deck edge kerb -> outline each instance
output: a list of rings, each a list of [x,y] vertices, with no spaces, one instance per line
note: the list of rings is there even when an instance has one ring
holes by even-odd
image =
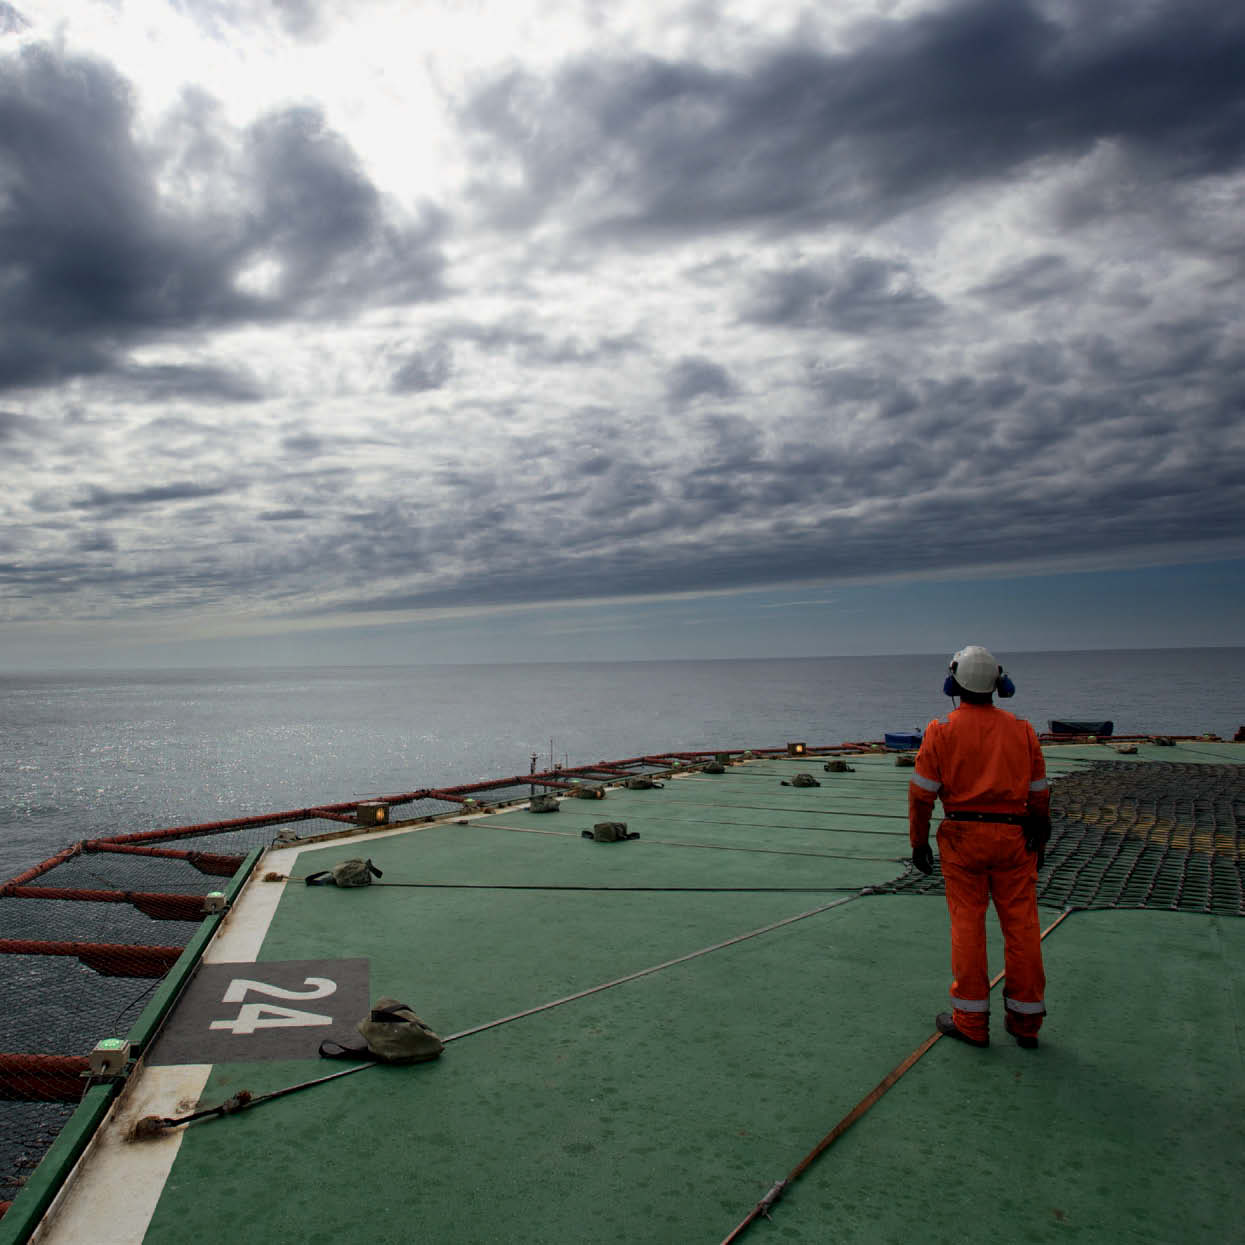
[[[74,1171],[103,1127],[114,1104],[122,1100],[126,1086],[115,1084],[89,1086],[79,1105],[0,1222],[0,1245],[18,1245],[29,1240],[73,1181]],[[220,926],[228,919],[230,909],[205,917],[127,1036],[140,1058],[179,996]],[[226,887],[226,901],[232,906],[265,850],[257,847],[247,856]]]

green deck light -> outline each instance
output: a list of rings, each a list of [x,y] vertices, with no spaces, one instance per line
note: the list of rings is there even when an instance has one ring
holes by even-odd
[[[119,1038],[106,1038],[98,1041],[88,1057],[90,1075],[94,1077],[103,1076],[116,1076],[123,1073],[131,1054],[131,1045],[129,1041]]]

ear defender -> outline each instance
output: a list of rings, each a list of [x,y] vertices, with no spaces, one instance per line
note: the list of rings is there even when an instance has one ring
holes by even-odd
[[[944,695],[954,698],[958,694],[957,687],[954,676],[958,663],[953,660],[949,666],[949,671],[944,680],[942,691]]]

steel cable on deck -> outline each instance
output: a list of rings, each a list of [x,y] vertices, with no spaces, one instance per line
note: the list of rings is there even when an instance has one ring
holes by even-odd
[[[872,892],[872,888],[864,888],[844,897],[680,956],[539,1005],[462,1030],[442,1039],[444,1045],[593,995],[760,936],[846,904]],[[212,1118],[222,1118],[289,1094],[377,1066],[376,1061],[366,1061],[354,1067],[259,1095],[242,1089],[218,1106],[201,1109],[181,1117],[146,1116],[139,1120],[129,1134],[129,1140],[145,1140],[160,1136],[170,1129]]]
[[[902,794],[896,796],[896,804],[903,802],[905,810],[901,813],[865,812],[848,809],[802,808],[795,804],[783,806],[757,806],[733,803],[729,806],[733,809],[786,813],[794,813],[821,816],[862,817],[886,819],[906,819],[906,795]],[[672,798],[666,803],[677,806],[701,808],[713,808],[721,806],[712,802]]]
[[[669,821],[682,824],[738,826],[756,830],[789,829],[828,834],[856,834],[908,838],[907,830],[902,831],[892,831],[858,828],[827,827],[814,825],[781,823],[768,825],[751,822],[735,821],[720,819],[711,820],[692,818],[666,817]],[[890,820],[907,822],[906,814],[885,815]],[[857,814],[845,813],[840,816],[853,817]],[[800,810],[773,810],[778,811],[795,812]]]
[[[697,886],[620,886],[578,884],[521,883],[486,883],[426,882],[372,882],[373,887],[539,891],[599,892],[690,893],[824,893],[861,892],[859,886],[771,886],[749,887]]]
[[[810,857],[814,858],[854,860],[883,863],[897,863],[903,857],[877,857],[807,851],[796,849],[779,849],[739,845],[716,844],[648,838],[639,841],[645,845],[662,845],[713,850]],[[482,820],[470,824],[475,828],[497,829],[517,833],[531,833],[579,840],[582,836],[573,832],[548,830],[532,827],[518,827]]]

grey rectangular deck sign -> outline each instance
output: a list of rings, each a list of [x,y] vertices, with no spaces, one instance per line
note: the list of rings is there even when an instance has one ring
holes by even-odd
[[[356,1024],[369,1012],[369,960],[360,959],[201,964],[150,1052],[146,1062],[155,1065],[317,1058],[319,1043],[326,1039],[357,1038]]]

